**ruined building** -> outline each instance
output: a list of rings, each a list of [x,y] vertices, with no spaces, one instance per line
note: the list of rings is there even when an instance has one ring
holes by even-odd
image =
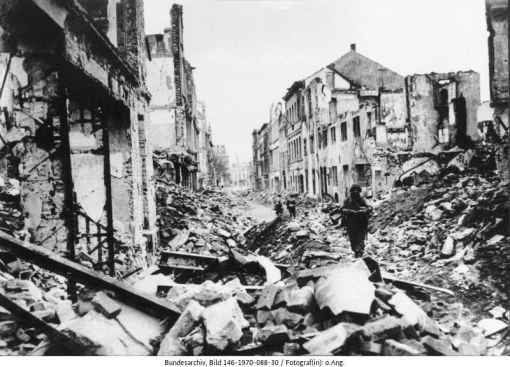
[[[477,122],[477,110],[480,103],[479,75],[473,71],[441,74],[413,75],[406,78],[384,66],[360,54],[353,43],[348,53],[304,79],[293,83],[283,98],[285,102],[285,110],[280,117],[278,141],[279,173],[280,186],[271,185],[271,189],[305,193],[314,198],[329,198],[338,202],[347,196],[349,187],[354,183],[360,184],[368,196],[374,196],[387,191],[409,169],[422,162],[422,154],[449,149],[455,146],[462,148],[470,147],[478,137]],[[254,166],[265,167],[264,158],[259,145],[254,144]],[[254,182],[264,182],[263,170],[259,169],[255,174]],[[260,141],[265,125],[256,135]],[[256,189],[265,185],[255,185]]]
[[[269,181],[270,189],[273,191],[279,191],[281,186],[280,171],[280,133],[283,104],[279,101],[272,104],[270,111],[269,126],[270,134],[269,138],[270,160],[269,164],[270,166]]]
[[[227,153],[225,145],[216,145],[212,147],[212,160],[213,180],[214,178],[213,185],[216,186],[229,186],[231,182],[230,171],[229,157]]]
[[[486,5],[487,27],[489,34],[488,44],[489,48],[489,68],[490,86],[491,106],[493,109],[494,123],[493,127],[501,136],[508,132],[509,122],[509,105],[510,101],[509,94],[509,65],[508,18],[508,0],[486,0]]]
[[[270,137],[270,126],[266,123],[261,126],[260,130],[255,130],[252,132],[253,144],[253,161],[254,183],[254,188],[260,190],[265,190],[270,189],[269,177],[270,173],[270,143],[269,145]]]
[[[205,183],[203,178],[208,176],[208,172],[199,172],[199,157],[201,129],[202,127],[199,119],[205,119],[205,109],[199,113],[200,106],[197,100],[193,74],[193,68],[184,55],[182,6],[174,4],[171,9],[170,14],[171,27],[165,29],[163,34],[146,35],[146,40],[149,51],[147,82],[149,91],[154,97],[151,102],[150,107],[151,118],[148,128],[148,136],[155,149],[163,149],[167,151],[174,170],[175,181],[180,184],[195,189],[201,184]],[[202,144],[202,149],[208,145]]]
[[[411,119],[413,145],[413,149],[417,151],[431,151],[444,148],[446,146],[450,147],[457,146],[462,149],[471,147],[473,142],[478,139],[477,116],[477,110],[480,105],[480,79],[478,73],[471,71],[454,73],[413,75],[406,77],[406,85],[408,113]]]
[[[197,118],[199,130],[198,157],[198,187],[201,188],[213,184],[214,180],[212,166],[213,157],[212,156],[212,150],[213,146],[212,139],[211,128],[207,121],[205,103],[201,101],[197,101]]]
[[[25,239],[58,252],[66,252],[68,257],[88,256],[96,269],[109,268],[110,274],[114,275],[114,262],[117,250],[129,248],[130,261],[140,261],[143,267],[148,254],[156,246],[156,217],[151,152],[146,140],[146,124],[149,119],[148,106],[151,98],[145,86],[145,47],[143,35],[143,0],[90,0],[58,1],[15,0],[0,2],[0,74],[2,78],[0,102],[2,113],[0,119],[0,176],[15,187],[12,198],[23,214],[24,223],[20,226],[8,226],[2,229],[17,235],[24,233]]]
[[[250,163],[244,162],[240,162],[237,158],[236,162],[232,163],[231,162],[230,171],[231,185],[235,187],[248,187],[249,185],[250,173],[251,167]]]

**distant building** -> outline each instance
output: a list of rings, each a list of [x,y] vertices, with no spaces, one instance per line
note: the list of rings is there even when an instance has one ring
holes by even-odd
[[[250,176],[251,164],[248,162],[241,162],[237,161],[237,162],[231,164],[230,171],[231,186],[241,188],[250,187]]]
[[[280,163],[280,143],[279,139],[280,133],[280,126],[282,115],[283,104],[279,101],[272,104],[270,111],[269,126],[269,141],[270,159],[269,166],[270,170],[269,175],[269,185],[271,191],[279,191],[281,188]]]
[[[231,182],[230,171],[229,158],[226,149],[225,145],[214,145],[212,152],[212,164],[214,172],[214,180],[213,185],[218,186],[230,186]]]
[[[151,118],[148,127],[148,137],[155,149],[166,150],[173,165],[175,181],[179,184],[195,189],[199,186],[198,163],[200,127],[198,105],[193,75],[193,68],[184,55],[182,5],[173,4],[170,12],[171,28],[166,28],[163,34],[155,34],[146,36],[146,43],[149,49],[149,59],[147,63],[147,82],[149,91],[154,97],[150,104]]]
[[[258,130],[252,132],[253,144],[253,172],[254,178],[252,183],[255,190],[266,190],[270,189],[269,179],[271,154],[269,140],[270,142],[270,130],[268,124],[266,123]]]
[[[473,71],[441,74],[414,75],[406,78],[384,66],[360,54],[353,43],[349,52],[306,78],[292,83],[283,97],[285,108],[280,112],[273,106],[269,121],[253,133],[253,188],[258,189],[286,190],[291,192],[306,193],[309,197],[339,201],[347,197],[350,185],[359,183],[367,196],[375,196],[388,190],[403,173],[403,162],[409,160],[409,165],[413,168],[412,156],[424,153],[448,149],[454,146],[469,147],[478,136],[476,112],[480,104],[479,74]],[[265,141],[269,135],[270,160],[266,160],[267,149]],[[266,184],[266,173],[270,173],[270,185]],[[275,133],[276,120],[279,134]]]
[[[212,146],[213,148],[211,133],[211,129],[207,121],[206,114],[206,110],[204,102],[198,101],[197,104],[197,118],[199,129],[198,158],[198,187],[202,188],[208,185],[212,185]]]

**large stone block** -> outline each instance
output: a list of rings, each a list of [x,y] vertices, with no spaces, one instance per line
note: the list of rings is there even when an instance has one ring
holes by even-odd
[[[206,329],[206,340],[209,345],[217,349],[222,351],[238,343],[243,335],[242,329],[247,328],[249,325],[248,321],[244,318],[243,314],[235,298],[231,298],[227,300],[208,307],[203,313],[203,317]]]

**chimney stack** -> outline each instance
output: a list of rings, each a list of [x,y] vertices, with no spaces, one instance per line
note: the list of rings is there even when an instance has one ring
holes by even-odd
[[[356,51],[356,44],[354,43],[353,42],[350,46],[350,47],[352,51]]]

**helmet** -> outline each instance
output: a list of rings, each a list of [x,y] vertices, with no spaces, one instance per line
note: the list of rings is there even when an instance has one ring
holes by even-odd
[[[361,193],[362,191],[362,189],[360,185],[358,184],[353,184],[350,189],[350,192],[354,192],[356,191]]]

